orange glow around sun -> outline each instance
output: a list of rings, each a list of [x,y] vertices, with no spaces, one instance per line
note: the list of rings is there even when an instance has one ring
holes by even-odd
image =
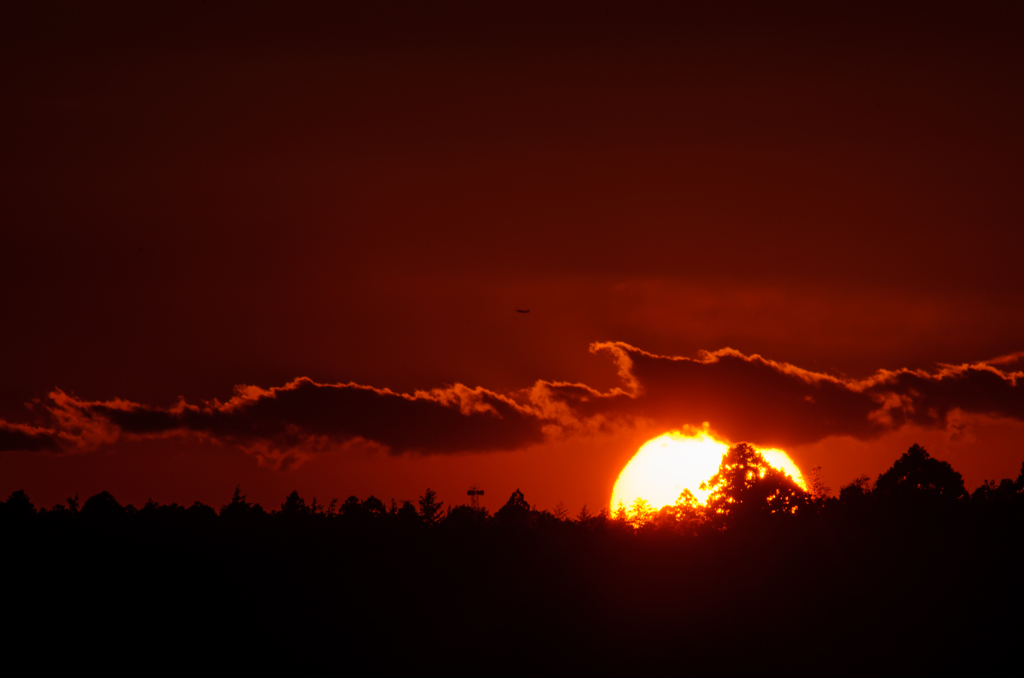
[[[621,503],[628,509],[639,498],[646,500],[654,510],[675,504],[682,492],[687,489],[703,504],[711,492],[700,489],[700,485],[715,474],[730,444],[715,438],[705,429],[693,433],[671,431],[646,442],[622,470],[615,484],[611,498],[611,506],[613,510]],[[783,450],[756,448],[770,465],[790,476],[806,492],[807,487],[800,470]]]

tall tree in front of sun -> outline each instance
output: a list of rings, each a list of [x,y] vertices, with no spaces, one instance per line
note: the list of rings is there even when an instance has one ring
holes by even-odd
[[[720,465],[718,472],[700,486],[702,490],[710,490],[705,506],[705,515],[708,521],[719,528],[726,528],[755,519],[770,516],[791,515],[811,502],[811,495],[801,488],[790,476],[769,464],[757,449],[746,443],[740,443],[729,448]]]

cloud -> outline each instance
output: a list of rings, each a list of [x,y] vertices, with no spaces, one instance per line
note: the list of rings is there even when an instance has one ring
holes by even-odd
[[[503,395],[480,388],[471,388],[458,384],[447,388],[406,394],[355,384],[321,384],[303,376],[279,388],[237,387],[235,396],[226,402],[213,401],[196,406],[182,401],[170,408],[159,408],[121,400],[89,402],[58,391],[50,393],[51,413],[67,440],[79,448],[92,448],[124,437],[133,439],[188,435],[244,447],[264,458],[291,463],[307,454],[360,440],[383,447],[395,454],[407,452],[444,453],[514,449],[544,440],[543,420],[532,410]]]
[[[0,452],[9,451],[61,451],[61,446],[55,431],[46,429],[10,423],[0,420]]]
[[[832,376],[808,371],[793,365],[766,360],[758,356],[747,356],[731,349],[703,353],[697,358],[659,356],[620,342],[594,344],[592,350],[611,354],[620,366],[627,364],[634,389],[600,397],[589,395],[578,385],[555,386],[556,398],[572,404],[580,419],[600,415],[608,418],[641,417],[667,429],[710,422],[714,429],[734,441],[745,440],[764,445],[784,446],[818,439],[839,432],[861,437],[871,436],[879,425],[869,416],[880,404],[852,384]]]
[[[590,350],[609,354],[618,366],[626,388],[602,395],[580,384],[544,384],[547,398],[566,407],[579,422],[599,416],[609,419],[638,416],[668,429],[710,422],[715,430],[732,440],[782,447],[818,441],[830,435],[846,435],[860,439],[874,438],[909,423],[942,429],[951,425],[951,413],[966,413],[1024,420],[1024,353],[975,364],[955,366],[943,365],[933,373],[911,370],[881,371],[864,380],[846,379],[728,349],[702,353],[696,358],[656,355],[621,342],[594,343]]]
[[[954,411],[1020,420],[1024,419],[1024,354],[1015,354],[975,364],[943,365],[935,373],[907,370],[880,372],[873,378],[866,381],[865,392],[880,395],[889,395],[901,399],[900,412],[903,421],[926,426],[945,426]]]
[[[880,371],[865,380],[845,379],[725,348],[693,358],[652,354],[621,342],[593,343],[591,351],[611,357],[623,385],[603,392],[582,384],[539,381],[530,389],[507,393],[459,384],[410,394],[358,384],[323,384],[302,376],[280,387],[240,386],[227,402],[180,403],[164,408],[122,400],[87,401],[55,389],[48,397],[49,428],[0,422],[0,450],[91,450],[122,440],[186,435],[236,446],[255,454],[262,462],[283,468],[326,450],[369,446],[393,453],[444,454],[518,449],[566,435],[643,421],[669,429],[709,422],[715,430],[731,440],[781,447],[813,442],[838,434],[866,440],[910,424],[936,428],[962,429],[965,413],[1024,420],[1024,353],[973,364],[940,366],[933,372],[910,370]]]

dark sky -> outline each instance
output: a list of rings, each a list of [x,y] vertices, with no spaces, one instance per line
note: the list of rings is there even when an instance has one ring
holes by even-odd
[[[1021,362],[990,362],[1024,349],[1024,209],[1022,205],[1024,26],[1021,10],[974,4],[946,12],[927,4],[749,6],[731,3],[303,3],[208,3],[6,3],[0,11],[2,208],[0,376],[0,494],[23,488],[44,503],[108,488],[124,501],[225,502],[237,482],[269,505],[295,487],[305,494],[413,498],[429,484],[454,503],[471,481],[487,486],[493,504],[520,485],[532,502],[601,505],[622,465],[645,439],[672,427],[705,421],[730,438],[785,445],[802,468],[819,465],[834,489],[861,473],[878,474],[915,440],[964,473],[969,485],[1017,473],[1024,456]],[[642,390],[630,393],[609,350],[589,351],[593,342],[623,342],[620,355],[655,356],[633,365]],[[794,402],[821,401],[822,374],[834,379],[835,397],[811,412]],[[558,416],[537,389],[565,395]],[[230,403],[238,385],[256,386],[245,398]],[[728,346],[743,356],[700,357]],[[941,373],[941,364],[977,367]]]

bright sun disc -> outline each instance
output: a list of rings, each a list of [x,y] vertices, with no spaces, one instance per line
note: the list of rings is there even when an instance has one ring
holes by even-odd
[[[710,479],[717,471],[723,457],[730,447],[727,443],[717,440],[704,430],[690,435],[673,430],[646,442],[623,469],[613,489],[611,504],[613,511],[621,502],[628,510],[639,497],[645,500],[655,509],[675,504],[682,492],[688,489],[700,503],[705,503],[710,491],[700,489],[701,483]],[[800,470],[783,450],[756,448],[770,465],[792,477],[803,490],[807,489]]]

